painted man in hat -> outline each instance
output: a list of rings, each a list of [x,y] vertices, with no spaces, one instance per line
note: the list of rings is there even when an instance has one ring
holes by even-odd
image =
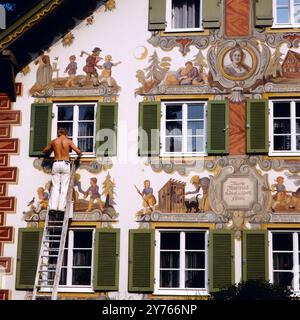
[[[95,85],[96,87],[99,83],[98,82],[98,74],[97,69],[102,69],[102,66],[98,65],[99,62],[102,58],[100,56],[101,49],[97,47],[95,47],[92,52],[92,54],[88,54],[88,56],[86,59],[86,64],[83,68],[83,70],[86,74],[86,81],[88,81],[92,79],[94,87]]]

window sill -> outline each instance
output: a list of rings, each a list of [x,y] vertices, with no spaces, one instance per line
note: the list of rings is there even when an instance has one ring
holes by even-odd
[[[205,29],[169,29],[171,30],[167,29],[163,31],[161,31],[160,35],[163,36],[195,36],[199,35],[202,36],[209,35],[209,30]]]
[[[58,293],[95,293],[95,291],[90,287],[59,287],[58,289]],[[49,289],[45,289],[40,291],[42,292],[40,293],[47,293],[52,291]]]
[[[299,157],[300,155],[300,151],[298,152],[269,152],[268,156],[273,157],[277,156],[280,157],[295,157],[295,156]]]
[[[209,155],[206,153],[162,153],[161,152],[160,157],[167,158],[182,157],[186,158],[189,157],[193,158],[198,157],[206,157]]]
[[[176,289],[172,288],[174,289],[157,289],[153,292],[153,296],[161,295],[162,296],[192,296],[197,297],[209,296],[208,290],[202,289],[197,290],[191,289],[193,290],[183,289]]]

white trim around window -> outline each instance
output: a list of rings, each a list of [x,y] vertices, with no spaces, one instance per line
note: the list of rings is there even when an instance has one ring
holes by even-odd
[[[300,6],[300,1],[298,0],[288,0],[288,4],[277,4],[277,0],[273,0],[273,14],[274,22],[272,28],[300,28],[300,23],[296,23],[295,20],[295,6],[296,4]],[[289,17],[288,21],[284,22],[278,22],[277,20],[278,16],[277,11],[279,10],[288,10],[289,16]]]
[[[182,156],[207,156],[207,101],[172,101],[168,102],[166,101],[162,103],[161,127],[160,134],[161,148],[160,155],[168,157],[171,156],[179,157]],[[173,119],[168,119],[167,114],[167,108],[170,107],[181,106],[182,112],[181,118]],[[169,151],[167,145],[167,138],[171,142],[172,137],[175,142],[176,137],[180,141],[181,138],[181,151]],[[166,123],[176,122],[182,122],[181,134],[174,129],[167,135]],[[188,116],[188,108],[194,106],[203,108],[202,112],[202,116],[194,118]],[[202,144],[202,149],[195,152],[187,150],[191,147],[191,141],[196,143],[196,147],[198,143]],[[195,135],[192,130],[193,129],[188,129],[188,124],[191,122],[198,123],[202,128],[196,130]]]
[[[300,100],[292,99],[275,99],[269,101],[269,146],[270,144],[269,153],[270,156],[300,156],[300,149],[297,150],[297,138],[300,139],[300,133],[297,127],[297,120],[300,127],[300,114],[297,115],[296,104],[300,104]],[[274,112],[274,104],[281,102],[289,104],[290,108],[290,116],[275,117]],[[290,137],[290,150],[276,150],[274,144],[275,136],[278,137],[283,136]],[[290,133],[282,133],[282,134],[274,132],[275,128],[275,120],[282,121],[286,121],[290,127]]]
[[[300,231],[292,230],[273,230],[268,232],[269,244],[269,278],[271,283],[277,283],[274,279],[274,273],[281,273],[281,275],[287,274],[292,274],[293,278],[291,282],[291,289],[294,295],[300,296],[300,282],[299,284],[300,267],[299,262],[300,250],[299,246],[300,242]],[[290,234],[292,246],[291,250],[287,249],[273,250],[273,234]],[[292,264],[289,269],[288,267],[284,268],[274,268],[274,266],[283,263],[288,263],[288,259],[284,255],[292,257]],[[274,257],[275,253],[277,256],[282,255],[281,260],[278,256],[279,263],[274,261]]]
[[[199,17],[200,21],[199,24],[200,28],[179,28],[174,26],[174,18],[175,14],[173,10],[172,9],[172,1],[174,0],[160,0],[162,1],[166,1],[166,21],[167,23],[165,31],[168,32],[192,32],[203,31],[203,0],[197,0],[200,2],[199,7],[200,12],[199,13]],[[186,10],[186,20],[188,14]]]
[[[155,244],[156,242],[155,251],[155,277],[154,294],[161,295],[173,295],[196,296],[207,296],[209,291],[209,274],[208,276],[209,268],[209,249],[208,245],[209,231],[202,229],[155,229]],[[160,287],[161,278],[161,271],[169,271],[161,267],[161,251],[173,252],[177,252],[179,256],[178,259],[179,266],[171,269],[179,273],[179,287]],[[165,250],[161,249],[161,233],[178,233],[180,240],[180,248],[177,250]],[[204,280],[205,286],[202,288],[189,288],[185,286],[186,274],[187,271],[191,271],[204,271]],[[204,249],[188,250],[186,248],[186,233],[194,233],[202,233],[204,236]],[[204,260],[205,258],[204,268],[200,268],[194,269],[187,267],[187,252],[204,252]]]
[[[87,152],[83,151],[82,157],[94,157],[95,155],[96,121],[97,106],[97,102],[92,101],[90,102],[57,102],[53,104],[53,113],[54,117],[52,120],[52,127],[51,136],[53,140],[57,137],[58,125],[58,113],[59,107],[64,107],[73,106],[73,119],[70,121],[60,121],[63,122],[68,122],[72,123],[73,129],[73,133],[72,140],[76,146],[80,146],[78,141],[79,135],[79,122],[93,122],[93,135],[88,136],[89,139],[93,138],[93,152]],[[79,120],[79,107],[89,106],[94,105],[94,115],[93,120]],[[76,154],[73,150],[70,156],[75,156]],[[85,138],[85,136],[80,136],[80,138]]]

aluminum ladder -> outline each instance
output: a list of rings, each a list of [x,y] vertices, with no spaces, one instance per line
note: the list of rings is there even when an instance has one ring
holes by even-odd
[[[72,193],[73,193],[74,179],[76,169],[75,164],[71,162],[70,180],[67,193],[67,197],[66,208],[62,219],[54,220],[49,218],[49,208],[48,206],[46,216],[38,262],[33,293],[32,300],[57,300],[57,295],[64,255],[65,244],[68,231],[69,222],[69,218],[72,217],[73,210]]]

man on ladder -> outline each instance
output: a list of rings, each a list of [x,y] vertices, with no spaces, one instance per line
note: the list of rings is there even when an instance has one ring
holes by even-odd
[[[74,150],[78,154],[79,158],[82,154],[80,148],[76,147],[72,140],[67,137],[68,132],[66,128],[59,128],[58,133],[58,137],[50,142],[43,150],[44,155],[50,155],[53,150],[54,152],[54,162],[52,168],[52,187],[49,202],[49,216],[55,217],[57,219],[62,218],[65,210],[67,193],[70,180],[70,166],[69,153],[70,149]]]

